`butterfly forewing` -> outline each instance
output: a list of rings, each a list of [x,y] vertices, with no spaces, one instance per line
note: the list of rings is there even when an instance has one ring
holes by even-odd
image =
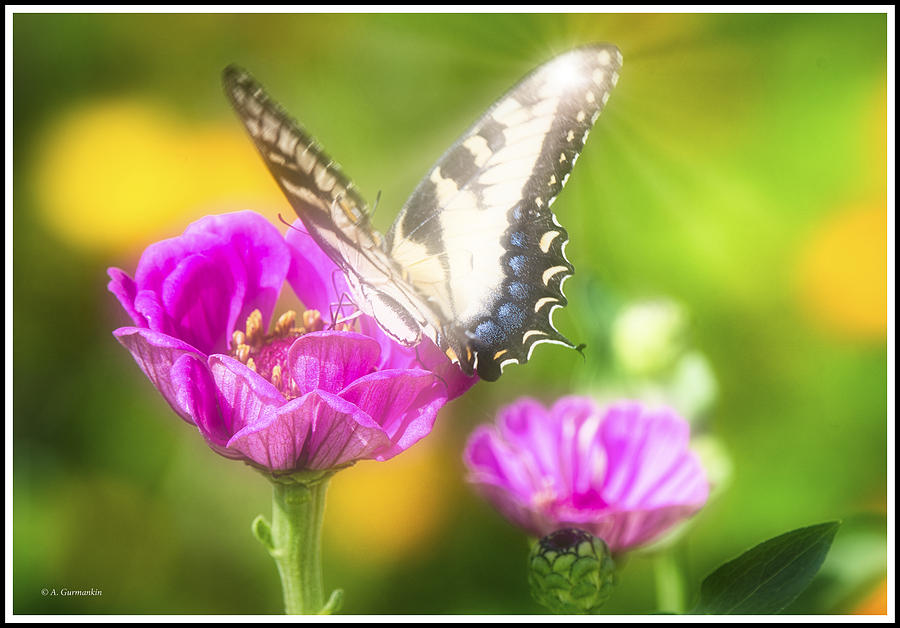
[[[591,45],[563,54],[533,71],[496,102],[439,160],[408,199],[388,234],[388,250],[398,265],[407,271],[410,282],[426,296],[447,322],[442,330],[445,343],[468,373],[475,368],[484,379],[497,379],[504,364],[527,361],[534,346],[544,341],[573,345],[554,329],[551,317],[553,310],[566,304],[562,283],[574,272],[563,251],[569,238],[550,208],[568,178],[587,137],[618,78],[622,55],[611,45]]]
[[[248,73],[234,66],[228,66],[223,75],[225,91],[266,164],[308,232],[343,272],[358,308],[374,317],[386,332],[403,345],[412,345],[419,341],[424,329],[436,341],[439,322],[427,306],[422,304],[414,289],[398,280],[399,272],[384,250],[382,236],[370,226],[365,203],[350,181],[312,139],[265,91]]]
[[[329,233],[328,241],[319,243],[325,248],[334,247],[340,240],[351,240],[354,246],[369,246],[380,241],[380,236],[368,228],[368,217],[365,203],[350,180],[342,173],[339,166],[324,153],[316,143],[264,90],[249,74],[235,66],[228,66],[223,75],[225,91],[269,169],[298,215],[316,239],[320,240],[324,231]],[[374,242],[354,242],[369,238]]]

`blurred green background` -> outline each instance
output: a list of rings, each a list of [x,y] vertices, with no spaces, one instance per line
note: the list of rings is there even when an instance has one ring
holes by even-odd
[[[588,346],[584,358],[562,347],[543,345],[526,366],[510,367],[497,384],[482,384],[444,409],[432,435],[390,463],[362,462],[333,479],[325,516],[325,585],[346,588],[346,613],[540,613],[525,584],[526,539],[466,486],[460,452],[470,430],[523,393],[549,401],[568,392],[643,394],[633,382],[670,381],[671,368],[647,374],[623,368],[609,333],[623,306],[649,298],[665,297],[685,308],[685,345],[702,360],[713,389],[702,404],[680,408],[715,445],[722,468],[714,497],[669,551],[683,571],[689,600],[707,572],[760,541],[796,527],[833,519],[845,520],[826,567],[792,612],[884,612],[887,382],[886,15],[155,15],[18,15],[13,16],[14,158],[13,591],[14,613],[280,613],[282,594],[273,563],[249,532],[253,517],[270,511],[270,486],[250,468],[211,453],[194,430],[175,417],[110,331],[130,322],[106,287],[108,265],[133,272],[142,249],[205,214],[252,208],[272,218],[291,213],[227,104],[220,86],[220,70],[233,61],[251,70],[344,167],[370,201],[383,191],[375,223],[385,229],[421,176],[461,131],[523,74],[555,54],[592,40],[616,43],[625,57],[621,79],[554,211],[572,236],[567,252],[577,272],[565,285],[571,304],[554,317],[561,332]],[[658,559],[646,552],[629,557],[608,610],[614,614],[656,610]],[[43,587],[102,589],[101,598],[44,598]]]

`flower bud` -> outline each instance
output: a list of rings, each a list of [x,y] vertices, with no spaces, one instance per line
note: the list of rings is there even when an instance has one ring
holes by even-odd
[[[612,326],[612,346],[616,360],[627,373],[640,376],[652,376],[672,367],[684,350],[688,324],[688,316],[686,310],[676,302],[666,299],[658,299],[633,303],[626,307],[616,316]]]
[[[581,530],[569,528],[556,531],[540,539],[534,546],[530,554],[528,579],[533,597],[542,605],[557,614],[596,614],[609,597],[616,581],[615,566],[606,543],[601,539]]]

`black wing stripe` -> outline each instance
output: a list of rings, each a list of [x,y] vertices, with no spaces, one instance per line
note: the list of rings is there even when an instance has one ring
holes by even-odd
[[[328,213],[333,203],[339,199],[347,215],[356,223],[363,223],[367,221],[366,205],[340,167],[323,152],[310,135],[283,110],[248,73],[232,64],[226,68],[223,74],[223,82],[226,94],[245,125],[254,142],[265,161],[279,163],[284,167],[275,179],[291,200],[292,196],[285,187],[285,181],[289,182],[294,189],[307,188],[321,201],[312,205]],[[295,208],[302,219],[304,209]]]

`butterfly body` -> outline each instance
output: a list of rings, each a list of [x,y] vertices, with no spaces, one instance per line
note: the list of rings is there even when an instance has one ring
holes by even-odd
[[[365,202],[345,175],[247,73],[230,65],[223,75],[227,93],[270,170],[311,235],[344,273],[358,309],[372,316],[387,334],[409,347],[428,337],[467,373],[492,381],[498,378],[506,364],[527,361],[536,345],[545,342],[574,346],[552,325],[552,311],[567,304],[562,284],[575,270],[564,254],[568,236],[550,208],[568,178],[590,130],[617,79],[622,57],[613,45],[591,45],[572,50],[537,68],[506,93],[452,145],[414,190],[385,237],[370,227]]]

